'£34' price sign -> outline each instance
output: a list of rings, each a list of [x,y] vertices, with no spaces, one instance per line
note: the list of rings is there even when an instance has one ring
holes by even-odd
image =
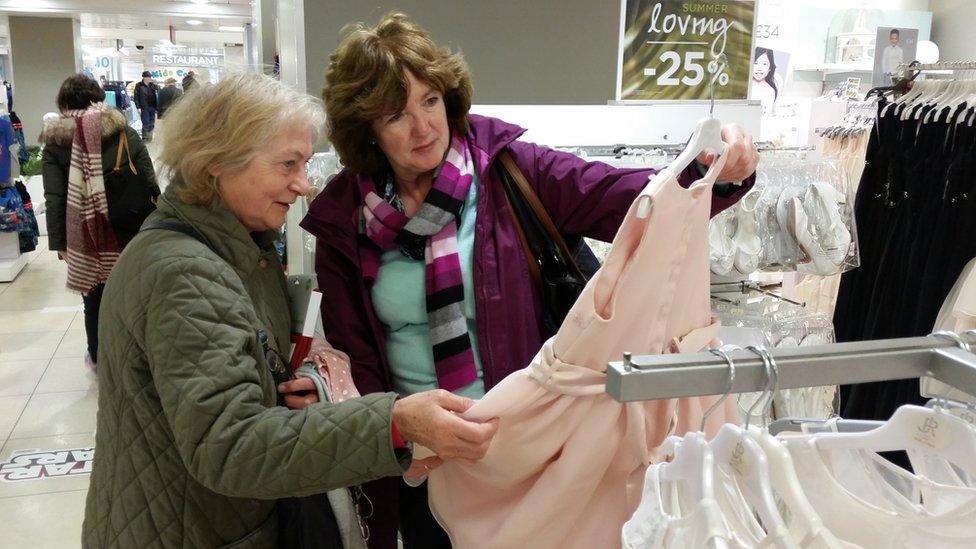
[[[706,99],[712,96],[716,99],[743,99],[747,97],[751,63],[752,33],[755,16],[755,0],[650,1],[646,0],[623,0],[624,26],[620,50],[620,69],[618,79],[618,99],[631,100]]]

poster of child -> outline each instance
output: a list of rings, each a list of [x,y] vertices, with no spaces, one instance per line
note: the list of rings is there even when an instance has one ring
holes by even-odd
[[[883,27],[879,27],[877,32],[872,86],[888,86],[892,84],[894,78],[899,76],[898,66],[903,63],[910,63],[915,59],[918,40],[918,29]]]
[[[767,116],[775,113],[775,105],[785,86],[789,65],[790,53],[778,51],[763,47],[756,47],[754,51],[750,88],[748,99],[756,99],[761,102],[763,115]]]

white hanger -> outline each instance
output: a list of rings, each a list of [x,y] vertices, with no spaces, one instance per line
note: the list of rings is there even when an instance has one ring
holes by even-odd
[[[749,503],[755,510],[767,531],[774,531],[786,528],[785,523],[776,505],[771,488],[768,459],[759,444],[748,435],[748,423],[745,429],[726,423],[709,445],[713,451],[715,467],[725,472],[735,480]],[[767,370],[767,381],[766,390],[770,389],[775,374],[773,365],[764,349],[750,346],[748,349],[760,355]],[[763,400],[768,392],[764,390],[763,396],[755,402],[748,412],[750,416],[758,403]],[[770,402],[772,399],[772,390],[768,391]]]
[[[925,123],[932,121],[938,121],[944,111],[948,109],[947,120],[951,117],[956,108],[962,104],[971,91],[970,85],[971,81],[957,80],[951,85],[933,102],[936,108],[930,111],[923,121]]]
[[[945,96],[946,92],[952,88],[957,82],[953,80],[951,81],[946,81],[940,85],[933,87],[933,91],[923,96],[917,103],[920,103],[923,107],[928,106],[935,106],[941,98]],[[916,120],[920,120],[925,110],[924,108],[920,108],[910,116]],[[903,117],[903,119],[907,119],[907,117]]]
[[[882,109],[881,113],[882,117],[889,109],[909,103],[915,100],[918,96],[922,95],[929,81],[921,81],[915,80],[912,90],[891,102],[889,103]]]
[[[948,101],[948,106],[951,108],[946,120],[950,121],[949,117],[955,112],[957,108],[965,104],[971,108],[976,90],[976,81],[970,80],[965,80],[960,83],[959,93]],[[956,122],[964,118],[965,110],[958,115]]]
[[[945,81],[916,81],[912,91],[898,99],[890,105],[886,106],[887,109],[893,105],[903,107],[898,116],[905,121],[909,115],[909,110],[916,105],[932,94],[937,92],[941,87],[945,85]]]
[[[722,139],[721,132],[722,126],[721,121],[713,116],[715,99],[714,98],[714,84],[727,65],[727,59],[724,53],[709,63],[708,68],[712,75],[709,81],[710,107],[708,116],[698,122],[686,147],[671,164],[668,169],[675,175],[682,173],[702,152],[709,151],[716,153],[716,160],[725,154],[726,145]],[[638,218],[646,218],[650,209],[650,198],[643,198],[637,212]]]
[[[976,465],[973,458],[976,454],[976,433],[968,423],[940,409],[936,410],[914,405],[904,405],[897,409],[890,419],[877,429],[861,433],[817,433],[811,439],[818,449],[828,450],[841,449],[858,449],[879,452],[904,451],[936,454],[972,477],[976,475]],[[950,332],[938,332],[931,335],[950,339],[968,351],[968,344],[957,335]]]
[[[714,499],[713,455],[706,441],[704,432],[707,418],[724,403],[731,393],[735,378],[735,365],[724,349],[713,349],[708,351],[725,359],[729,366],[729,379],[726,392],[703,415],[699,432],[685,434],[684,438],[672,435],[665,440],[660,449],[662,456],[674,456],[671,461],[662,465],[659,470],[661,482],[683,482],[690,492],[691,500],[698,501],[705,498]]]
[[[766,430],[761,430],[757,428],[749,428],[748,432],[750,437],[758,443],[766,455],[769,465],[770,482],[775,492],[790,511],[794,525],[799,524],[808,536],[821,531],[824,527],[822,520],[806,496],[802,485],[799,480],[789,452],[786,447]],[[773,366],[773,371],[776,373],[775,360],[770,354],[769,359]]]

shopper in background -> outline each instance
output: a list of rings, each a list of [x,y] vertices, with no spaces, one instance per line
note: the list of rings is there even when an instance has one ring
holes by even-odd
[[[562,233],[611,241],[636,195],[646,186],[652,170],[625,170],[517,140],[525,130],[502,121],[468,114],[472,95],[470,74],[462,57],[433,43],[428,33],[401,14],[390,13],[373,29],[360,24],[352,29],[331,56],[323,95],[329,120],[329,138],[345,167],[315,200],[301,225],[317,237],[316,267],[320,287],[324,289],[324,321],[327,338],[351,357],[355,382],[363,394],[393,390],[403,396],[440,387],[476,399],[509,374],[526,366],[550,334],[541,325],[542,299],[533,284],[493,159],[507,148]],[[430,514],[425,486],[410,488],[399,479],[385,479],[366,487],[374,506],[371,547],[396,548],[397,517],[406,549],[450,547],[449,540]],[[712,214],[732,205],[750,188],[758,157],[750,136],[735,124],[722,130],[730,149],[721,181],[746,181],[746,185],[715,188]],[[692,166],[678,177],[685,187],[700,177],[702,166]],[[699,160],[710,165],[714,156],[705,154]]]
[[[181,85],[184,93],[190,91],[197,83],[195,77],[195,71],[190,70],[182,80]]]
[[[204,84],[170,108],[159,155],[171,181],[152,216],[115,267],[105,290],[96,445],[98,452],[87,499],[82,545],[97,549],[147,547],[278,547],[280,537],[293,540],[295,531],[279,531],[279,520],[295,525],[275,499],[318,494],[386,476],[402,474],[411,462],[411,449],[401,438],[432,448],[444,458],[478,459],[485,454],[497,424],[471,424],[454,414],[468,409],[473,402],[439,390],[399,399],[394,393],[377,393],[339,403],[317,402],[293,411],[281,403],[306,404],[297,392],[311,387],[288,378],[291,321],[285,278],[274,244],[290,205],[310,190],[304,170],[325,118],[319,101],[261,74],[225,76],[217,85]],[[331,507],[331,497],[320,499],[328,512],[306,526],[316,534],[311,547],[354,547],[364,545],[352,499],[343,488],[344,504]]]
[[[160,120],[163,119],[168,108],[172,106],[182,95],[183,91],[176,87],[177,79],[170,77],[165,80],[163,88],[158,92],[158,115]]]
[[[136,106],[140,114],[142,125],[142,136],[145,141],[152,141],[155,125],[158,106],[158,95],[159,89],[157,84],[152,79],[152,74],[148,71],[142,72],[142,80],[136,84],[134,98]]]
[[[120,252],[134,236],[142,222],[154,206],[152,200],[160,193],[150,155],[137,132],[127,125],[123,113],[103,103],[105,95],[99,84],[87,75],[78,74],[65,79],[56,98],[60,116],[46,117],[40,140],[44,145],[42,174],[46,200],[49,249],[58,252],[59,259],[66,260],[68,269],[67,288],[82,294],[88,346],[85,365],[94,370],[98,360],[98,333],[99,311],[105,283]]]

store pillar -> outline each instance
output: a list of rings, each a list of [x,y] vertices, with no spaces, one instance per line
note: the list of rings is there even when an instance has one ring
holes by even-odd
[[[12,70],[14,89],[14,109],[22,121],[26,140],[30,144],[36,144],[41,128],[42,116],[48,112],[57,111],[56,98],[60,86],[64,79],[82,69],[82,61],[80,43],[80,23],[72,18],[58,18],[9,16]]]

